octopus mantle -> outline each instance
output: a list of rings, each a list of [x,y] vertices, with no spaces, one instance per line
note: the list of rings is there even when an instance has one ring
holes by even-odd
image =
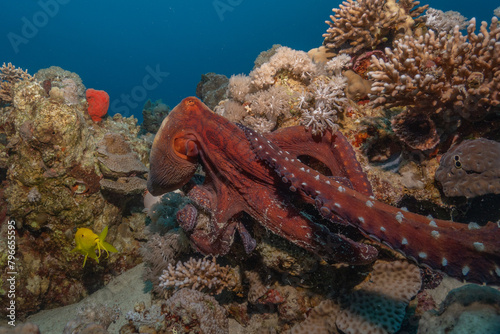
[[[499,227],[491,222],[482,227],[435,219],[408,212],[376,201],[372,195],[371,187],[356,158],[353,149],[340,132],[313,137],[304,127],[291,127],[262,135],[217,115],[196,98],[190,96],[177,105],[164,120],[154,140],[150,158],[149,191],[156,196],[179,188],[188,183],[200,162],[206,173],[205,184],[195,186],[187,193],[196,206],[190,204],[180,210],[177,217],[182,228],[188,232],[195,247],[204,254],[224,254],[228,252],[237,230],[247,252],[252,251],[256,243],[238,216],[244,211],[272,232],[328,260],[353,264],[371,263],[378,255],[377,248],[350,239],[343,231],[348,226],[354,227],[369,239],[385,244],[417,263],[465,280],[490,283],[500,283],[500,238]],[[297,200],[312,204],[329,224],[319,224],[308,219],[294,204]],[[197,207],[209,213],[210,219],[204,224],[197,223]],[[320,172],[300,161],[303,157],[322,167]]]

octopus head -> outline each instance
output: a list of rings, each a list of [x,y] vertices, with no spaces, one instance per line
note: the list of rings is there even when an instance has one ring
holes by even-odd
[[[169,114],[163,121],[161,126],[156,135],[153,143],[150,155],[150,170],[148,178],[147,188],[152,195],[157,196],[178,189],[187,183],[191,179],[195,172],[198,164],[199,142],[196,132],[189,124],[199,118],[199,112],[205,108],[208,109],[202,102],[192,96],[181,101]]]

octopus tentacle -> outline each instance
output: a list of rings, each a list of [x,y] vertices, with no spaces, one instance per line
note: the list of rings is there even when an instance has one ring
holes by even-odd
[[[476,225],[468,225],[430,218],[413,213],[376,201],[373,196],[368,196],[347,187],[315,171],[303,171],[308,167],[268,139],[252,130],[244,128],[245,133],[256,155],[268,164],[292,190],[299,192],[313,200],[318,211],[327,219],[341,219],[356,227],[368,238],[388,245],[419,264],[441,271],[451,276],[470,281],[500,284],[500,229],[496,224],[490,223],[480,228]]]

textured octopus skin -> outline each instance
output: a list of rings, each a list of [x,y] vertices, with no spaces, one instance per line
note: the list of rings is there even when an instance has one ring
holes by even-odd
[[[185,99],[169,113],[163,122],[154,140],[150,156],[150,171],[148,179],[148,189],[154,197],[179,188],[187,183],[195,173],[198,163],[202,165],[206,175],[204,183],[193,187],[187,194],[193,203],[180,210],[177,216],[180,225],[187,231],[194,246],[202,253],[216,255],[227,254],[237,231],[247,252],[255,248],[255,241],[239,218],[241,213],[245,212],[273,233],[285,238],[293,243],[330,261],[354,264],[365,264],[373,262],[379,253],[375,247],[355,241],[343,234],[332,233],[327,226],[316,223],[305,217],[289,199],[288,189],[284,188],[279,177],[262,162],[253,151],[242,129],[235,124],[214,113],[195,97]],[[307,155],[323,162],[331,172],[332,177],[359,191],[371,194],[371,188],[357,161],[352,159],[342,159],[336,146],[345,146],[347,142],[343,137],[326,137],[316,140],[302,127],[293,127],[269,134],[269,138],[287,148],[294,156]],[[199,209],[208,214],[209,220],[198,219]],[[301,202],[312,203],[308,197],[303,197]],[[338,223],[347,224],[339,219]]]
[[[497,224],[490,222],[481,227],[475,223],[465,224],[426,217],[397,208],[375,200],[373,196],[368,196],[328,178],[315,171],[307,171],[307,167],[282,150],[270,140],[250,129],[244,129],[247,137],[257,155],[288,184],[290,188],[301,193],[313,200],[317,209],[325,218],[336,220],[340,219],[358,228],[366,237],[389,246],[420,265],[443,272],[456,278],[474,282],[496,284],[500,283],[500,228]]]

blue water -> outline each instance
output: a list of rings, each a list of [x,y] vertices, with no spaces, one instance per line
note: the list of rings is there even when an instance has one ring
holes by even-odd
[[[17,0],[2,2],[0,13],[0,63],[4,61],[29,70],[31,74],[42,68],[56,65],[80,75],[86,88],[105,89],[111,97],[110,115],[119,112],[126,116],[133,115],[140,119],[143,104],[148,99],[161,99],[172,107],[185,97],[194,94],[201,75],[207,72],[214,72],[227,75],[250,72],[257,54],[277,43],[297,49],[307,50],[321,45],[327,25],[323,22],[328,19],[333,7],[338,7],[339,1],[314,0],[310,1],[217,0],[195,1],[183,0],[117,1],[89,0],[85,1],[69,0]],[[438,9],[459,11],[466,17],[489,21],[493,15],[493,9],[500,5],[491,1],[478,1],[474,3],[465,0],[441,1],[420,2]]]

